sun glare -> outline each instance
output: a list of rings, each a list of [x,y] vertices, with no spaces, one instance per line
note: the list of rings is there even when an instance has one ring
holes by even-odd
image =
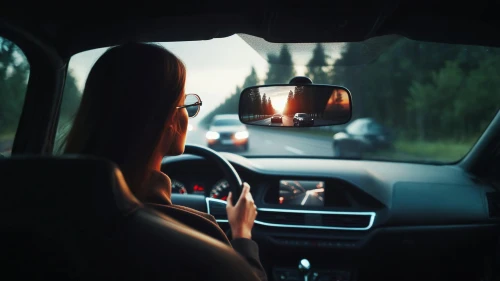
[[[271,98],[271,100],[273,107],[278,113],[282,113],[286,105],[287,100],[287,96],[281,96],[279,97],[275,97]]]

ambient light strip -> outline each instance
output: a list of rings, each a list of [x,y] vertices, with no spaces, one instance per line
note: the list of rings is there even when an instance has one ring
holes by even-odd
[[[337,215],[361,215],[370,216],[370,220],[368,226],[360,228],[350,227],[321,226],[307,225],[280,224],[264,222],[257,220],[253,223],[261,225],[273,227],[294,228],[318,229],[339,230],[362,231],[369,230],[373,225],[376,216],[376,212],[348,212],[330,211],[308,210],[285,209],[263,208],[257,208],[257,211],[269,212],[288,213],[318,214]],[[206,200],[207,208],[207,212],[211,215],[210,208],[210,201],[227,205],[226,201],[207,197]],[[216,219],[217,222],[222,223],[228,223],[228,220],[220,219]]]

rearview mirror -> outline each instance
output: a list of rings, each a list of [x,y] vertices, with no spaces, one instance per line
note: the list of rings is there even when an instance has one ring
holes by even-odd
[[[249,87],[243,90],[240,97],[239,110],[240,122],[250,125],[270,126],[297,127],[314,127],[346,124],[351,118],[352,112],[351,99],[351,95],[348,89],[341,86],[305,84],[298,85],[288,84],[281,85],[270,85]]]

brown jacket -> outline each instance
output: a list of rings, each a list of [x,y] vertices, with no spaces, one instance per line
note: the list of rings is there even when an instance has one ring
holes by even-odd
[[[146,199],[147,205],[187,225],[188,226],[224,243],[231,247],[247,260],[260,280],[267,281],[267,275],[260,261],[259,254],[259,249],[257,243],[250,239],[240,238],[230,241],[226,235],[217,223],[215,219],[212,215],[205,213],[186,207],[172,204],[170,199],[171,189],[171,182],[169,177],[163,173],[155,171],[148,182],[147,187],[150,192]]]

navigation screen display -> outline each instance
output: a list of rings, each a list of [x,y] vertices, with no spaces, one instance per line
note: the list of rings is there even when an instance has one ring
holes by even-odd
[[[279,197],[279,204],[283,205],[306,206],[324,206],[324,181],[307,181],[285,180],[280,180]]]

